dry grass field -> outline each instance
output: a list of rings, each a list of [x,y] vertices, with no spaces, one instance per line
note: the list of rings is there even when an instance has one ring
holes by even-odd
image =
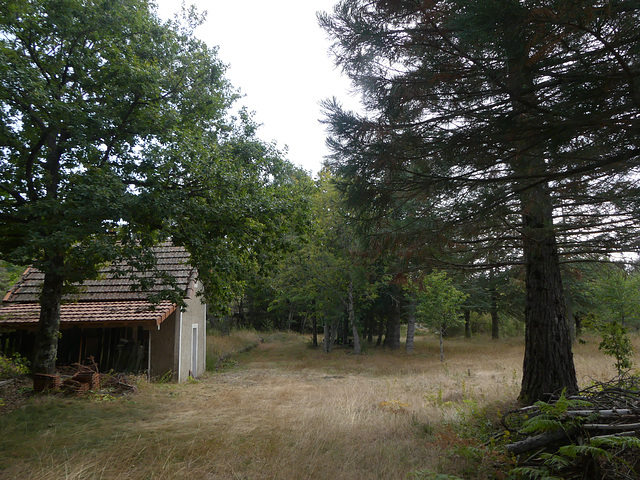
[[[491,478],[492,467],[501,457],[479,450],[473,438],[513,404],[519,388],[524,343],[519,339],[492,341],[488,338],[450,339],[445,343],[445,363],[439,362],[437,340],[419,336],[413,355],[371,348],[364,356],[354,356],[341,349],[329,355],[308,347],[308,339],[294,334],[267,334],[256,348],[227,360],[223,368],[187,385],[142,383],[136,396],[113,399],[107,396],[84,399],[38,395],[18,410],[0,415],[0,479],[80,480],[95,479],[312,479],[432,479],[432,472],[443,472],[469,479]],[[613,361],[600,353],[594,340],[574,348],[580,382],[585,385],[594,380],[605,380],[614,376]],[[259,341],[257,333],[241,332],[228,337],[210,337],[209,353],[216,358]]]

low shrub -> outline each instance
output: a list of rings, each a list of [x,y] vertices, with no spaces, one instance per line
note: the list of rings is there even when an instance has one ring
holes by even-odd
[[[17,353],[11,356],[6,356],[0,353],[0,380],[26,375],[29,371],[29,362]]]

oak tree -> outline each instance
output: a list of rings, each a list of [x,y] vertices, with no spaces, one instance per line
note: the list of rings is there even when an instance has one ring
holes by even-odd
[[[228,111],[237,96],[224,77],[224,66],[216,57],[216,52],[194,36],[194,30],[204,19],[193,9],[186,9],[172,21],[161,21],[149,0],[17,0],[0,3],[0,250],[2,258],[22,265],[32,264],[45,274],[39,302],[41,306],[34,370],[49,373],[55,369],[61,300],[67,286],[95,276],[103,264],[127,259],[141,269],[154,268],[149,247],[168,236],[188,247],[211,296],[220,299],[233,290],[236,266],[254,262],[285,225],[290,202],[279,192],[279,184],[287,182],[289,168],[272,148],[254,138],[255,127],[246,115],[234,122]],[[167,278],[167,295],[178,301],[177,295]]]

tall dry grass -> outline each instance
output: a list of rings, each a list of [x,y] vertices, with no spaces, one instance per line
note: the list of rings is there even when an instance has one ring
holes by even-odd
[[[106,402],[38,397],[21,410],[0,417],[0,479],[171,479],[187,477],[202,479],[386,479],[426,478],[411,472],[442,471],[470,478],[486,478],[485,464],[462,457],[459,450],[471,441],[462,438],[472,419],[484,410],[507,410],[518,395],[524,343],[520,340],[454,339],[446,341],[445,363],[439,363],[437,341],[426,336],[418,339],[414,354],[372,349],[363,357],[339,349],[330,355],[308,348],[306,338],[291,334],[273,334],[249,352],[240,355],[234,368],[206,375],[197,382],[184,384],[142,385],[138,396]],[[583,384],[613,376],[612,361],[598,352],[595,340],[575,348],[578,376]],[[212,338],[211,346],[228,340]]]

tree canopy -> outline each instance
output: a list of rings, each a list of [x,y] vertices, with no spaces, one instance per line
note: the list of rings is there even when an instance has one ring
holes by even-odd
[[[194,30],[203,20],[194,9],[184,9],[175,20],[164,22],[157,17],[153,3],[146,0],[17,0],[0,4],[0,243],[1,258],[21,264],[32,264],[44,272],[35,370],[50,371],[55,367],[60,302],[66,285],[93,277],[103,263],[134,257],[141,267],[153,268],[153,258],[144,254],[146,248],[167,237],[189,248],[211,300],[223,303],[238,285],[238,269],[255,268],[264,252],[283,246],[285,233],[305,210],[296,196],[296,169],[283,160],[275,148],[257,139],[251,118],[243,112],[234,120],[228,111],[237,97],[224,76],[225,67],[216,57],[216,52],[194,36]]]

